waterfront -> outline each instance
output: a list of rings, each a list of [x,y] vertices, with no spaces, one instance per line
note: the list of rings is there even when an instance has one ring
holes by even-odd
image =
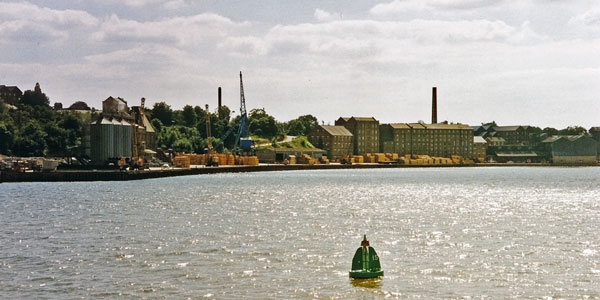
[[[334,299],[399,297],[416,298],[452,298],[487,296],[491,298],[600,298],[600,232],[600,168],[562,168],[475,168],[321,170],[201,175],[121,182],[31,183],[6,183],[0,185],[0,287],[5,298],[180,298],[249,299],[330,298]],[[364,232],[378,252],[386,275],[380,282],[367,286],[355,285],[347,278],[351,260]]]

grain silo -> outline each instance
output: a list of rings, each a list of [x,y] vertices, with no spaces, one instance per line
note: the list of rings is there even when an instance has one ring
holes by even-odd
[[[90,125],[91,145],[92,143],[91,152],[91,158],[94,164],[102,164],[110,158],[115,156],[115,130],[113,122],[108,118],[100,116],[100,117]]]
[[[93,121],[90,126],[91,148],[91,154],[92,162],[97,165],[102,165],[108,162],[115,162],[122,157],[131,158],[132,154],[132,123],[133,119],[129,113],[126,102],[120,98],[108,97],[103,103],[103,110],[96,120]]]

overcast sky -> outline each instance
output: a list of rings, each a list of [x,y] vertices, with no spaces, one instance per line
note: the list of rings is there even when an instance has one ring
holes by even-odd
[[[223,103],[239,114],[239,71],[243,72],[247,108],[264,108],[279,121],[286,121],[305,114],[312,114],[327,124],[342,116],[372,116],[384,123],[431,121],[431,87],[438,87],[438,119],[475,125],[494,120],[500,125],[528,125],[563,128],[570,125],[600,126],[600,0],[438,0],[353,1],[193,0],[82,0],[12,1],[0,0],[0,84],[20,86],[21,90],[32,89],[37,81],[53,103],[61,101],[65,107],[80,99],[97,108],[109,96],[121,96],[132,105],[139,105],[139,98],[145,97],[149,106],[164,100],[176,110],[187,104],[216,107],[218,86],[223,87]]]

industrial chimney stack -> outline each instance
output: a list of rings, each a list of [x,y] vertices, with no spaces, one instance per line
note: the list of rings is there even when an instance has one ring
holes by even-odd
[[[218,87],[218,111],[220,111],[222,103],[221,100],[222,99],[221,96],[221,87]]]
[[[434,87],[432,89],[432,124],[436,124],[437,122],[437,89],[438,88]]]

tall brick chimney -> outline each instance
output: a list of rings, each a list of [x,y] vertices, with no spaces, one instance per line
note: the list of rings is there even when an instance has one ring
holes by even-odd
[[[218,110],[219,112],[222,104],[221,99],[222,99],[221,96],[221,87],[218,87]]]
[[[436,124],[437,122],[437,89],[438,88],[434,87],[432,89],[432,124]]]

